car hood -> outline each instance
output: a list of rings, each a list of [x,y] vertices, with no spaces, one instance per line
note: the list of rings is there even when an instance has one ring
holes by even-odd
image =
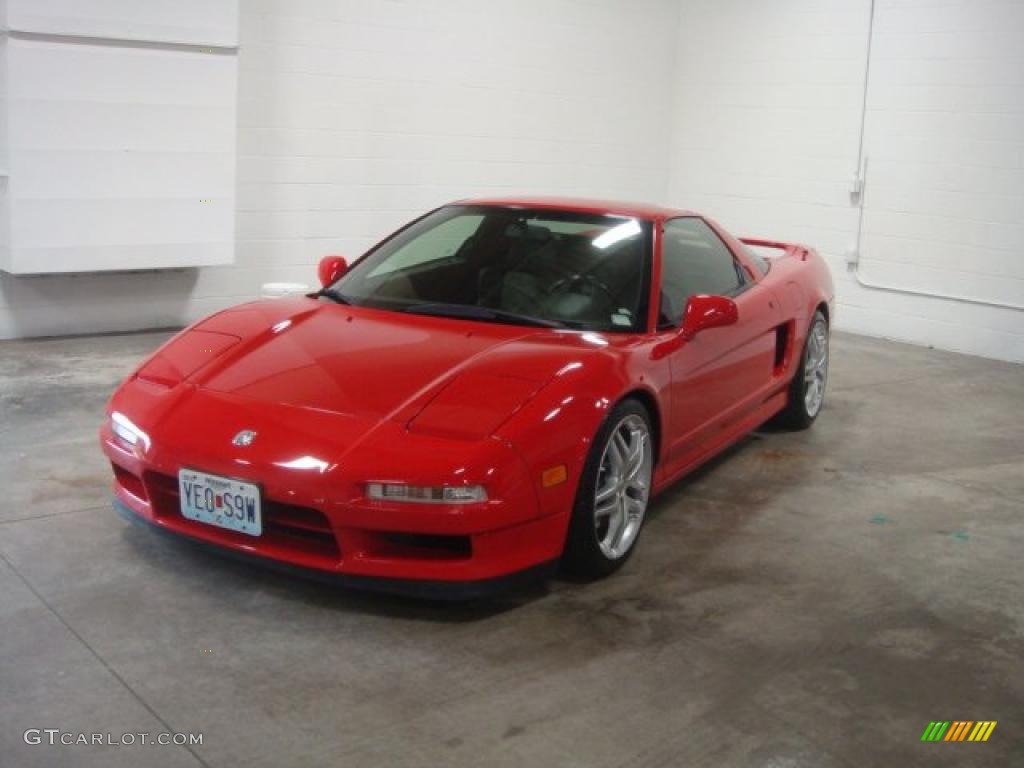
[[[514,411],[563,369],[608,342],[590,334],[413,315],[332,304],[304,297],[247,304],[215,315],[173,340],[140,369],[139,378],[157,380],[162,376],[187,378],[198,389],[239,399],[295,407],[354,417],[364,423],[386,419],[410,421],[436,398],[435,419],[424,415],[425,428],[467,437]],[[462,419],[447,419],[455,408],[466,413]],[[467,430],[466,417],[479,422]]]

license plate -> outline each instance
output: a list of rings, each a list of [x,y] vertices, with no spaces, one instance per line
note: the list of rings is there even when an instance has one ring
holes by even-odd
[[[260,493],[258,485],[233,479],[182,468],[178,473],[181,514],[189,519],[254,536],[260,536],[262,532]]]

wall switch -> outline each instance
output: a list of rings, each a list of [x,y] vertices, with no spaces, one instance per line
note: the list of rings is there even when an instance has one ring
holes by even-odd
[[[850,196],[852,202],[859,202],[861,196],[863,192],[864,183],[862,177],[858,174],[853,174],[851,178],[850,187]]]

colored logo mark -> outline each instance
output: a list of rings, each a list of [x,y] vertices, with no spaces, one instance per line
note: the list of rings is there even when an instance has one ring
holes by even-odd
[[[257,432],[253,430],[242,430],[236,434],[232,440],[232,443],[237,446],[245,447],[251,445],[257,436]]]
[[[996,726],[996,721],[934,721],[929,723],[921,737],[921,741],[987,741]]]

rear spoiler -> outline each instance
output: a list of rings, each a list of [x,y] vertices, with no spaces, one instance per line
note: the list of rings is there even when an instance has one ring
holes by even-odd
[[[798,257],[802,260],[806,260],[812,250],[804,245],[754,238],[740,238],[740,242],[749,246],[769,248],[783,251],[786,256]]]

